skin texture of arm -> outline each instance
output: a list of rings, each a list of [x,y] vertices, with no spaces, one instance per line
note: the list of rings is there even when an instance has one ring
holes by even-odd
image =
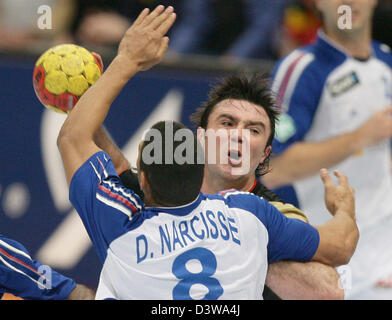
[[[77,284],[75,288],[70,294],[67,299],[68,300],[94,300],[95,298],[95,292],[89,288],[83,285]]]
[[[325,192],[325,203],[328,210],[334,217],[322,225],[314,227],[319,231],[319,246],[312,260],[317,261],[332,266],[340,266],[348,263],[354,253],[359,237],[359,231],[356,223],[355,214],[355,201],[354,190],[349,184],[346,176],[337,170],[333,171],[338,180],[338,184],[336,187],[326,169],[320,169],[320,175],[324,184]]]
[[[266,285],[276,294],[282,299],[287,300],[308,300],[312,299],[319,300],[340,300],[344,299],[344,292],[339,285],[339,276],[335,269],[331,266],[316,262],[309,262],[305,263],[290,261],[282,261],[269,264],[266,280]],[[307,223],[309,222],[305,214],[294,206],[280,202],[269,202],[273,205],[288,218],[298,219]]]
[[[311,262],[304,263],[283,261],[275,263],[269,265],[266,281],[266,285],[270,287],[273,291],[283,299],[344,299],[344,291],[339,284],[339,276],[332,266],[338,266],[348,263],[355,250],[359,238],[359,234],[355,219],[355,206],[354,191],[348,183],[347,177],[335,170],[334,174],[338,177],[339,181],[336,187],[326,169],[321,169],[320,175],[325,187],[325,203],[333,218],[323,225],[315,228],[319,231],[319,246]]]
[[[344,291],[339,285],[339,276],[335,269],[329,266],[316,262],[308,262],[304,263],[291,261],[280,261],[269,265],[266,281],[266,285],[270,287],[281,299],[288,300],[344,300]]]
[[[102,126],[97,129],[94,135],[94,141],[97,146],[108,154],[112,160],[114,166],[119,176],[125,171],[131,168],[131,166],[129,162],[116,144],[111,137],[107,130]]]

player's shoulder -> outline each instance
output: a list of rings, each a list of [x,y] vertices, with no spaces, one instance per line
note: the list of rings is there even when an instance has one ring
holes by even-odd
[[[236,208],[240,209],[254,213],[258,211],[263,207],[267,206],[268,202],[263,197],[257,196],[250,192],[243,191],[232,189],[228,189],[230,190],[225,190],[218,193],[214,195],[205,195],[207,199],[213,199],[222,200],[228,208]]]
[[[373,51],[376,57],[380,60],[385,63],[390,67],[392,68],[392,49],[387,45],[383,43],[377,41],[373,41],[372,43]]]
[[[318,38],[312,43],[308,45],[300,47],[278,60],[273,71],[275,81],[282,82],[284,83],[284,78],[294,78],[298,79],[305,78],[313,82],[319,78],[325,78],[336,68],[347,60],[347,55],[342,52],[330,43],[326,37],[320,32]]]

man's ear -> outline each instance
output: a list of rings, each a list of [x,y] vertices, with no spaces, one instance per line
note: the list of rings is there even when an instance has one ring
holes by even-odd
[[[201,127],[198,127],[197,130],[197,139],[203,148],[204,148],[205,144],[205,129]]]
[[[146,175],[144,171],[139,171],[139,181],[140,187],[143,192],[148,189],[148,183]]]
[[[265,160],[266,159],[270,156],[272,150],[272,146],[267,146],[269,147],[265,148],[263,157],[262,158],[260,162],[258,163],[262,164]]]

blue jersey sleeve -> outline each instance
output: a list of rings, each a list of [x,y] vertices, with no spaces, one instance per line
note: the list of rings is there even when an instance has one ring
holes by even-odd
[[[113,240],[125,233],[128,229],[134,214],[142,210],[144,205],[141,199],[133,191],[126,188],[121,184],[121,181],[115,170],[110,158],[105,152],[100,151],[89,158],[76,172],[71,180],[70,189],[70,200],[80,216],[85,227],[93,243],[102,262],[105,260],[108,247]]]
[[[310,261],[318,249],[319,243],[319,233],[314,227],[304,222],[297,219],[290,219],[286,217],[272,205],[264,201],[265,209],[259,213],[260,218],[265,221],[269,236],[268,247],[268,259],[269,263],[284,260],[293,260],[305,262]]]
[[[10,293],[23,299],[40,300],[65,300],[76,286],[75,281],[62,275],[49,267],[31,258],[29,253],[25,247],[17,241],[7,238],[0,234],[0,297],[5,293]]]
[[[228,197],[226,203],[231,207],[235,207],[243,209],[254,214],[266,228],[268,233],[268,262],[270,263],[282,260],[292,260],[304,262],[310,261],[318,249],[319,241],[319,233],[314,227],[304,222],[297,219],[290,219],[286,217],[277,209],[267,201],[250,193],[244,192],[236,192],[236,194]]]
[[[276,126],[276,133],[273,147],[274,153],[279,154],[286,150],[289,146],[298,141],[301,141],[310,128],[322,93],[324,80],[319,70],[315,69],[314,54],[304,51],[298,50],[279,62],[272,73],[273,85],[273,91],[277,98],[277,102],[282,111],[282,115],[280,116]]]

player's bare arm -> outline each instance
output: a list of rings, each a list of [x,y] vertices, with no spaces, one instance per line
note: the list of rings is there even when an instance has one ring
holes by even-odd
[[[94,141],[97,146],[101,149],[105,151],[110,157],[112,161],[118,175],[121,175],[125,171],[131,168],[131,165],[125,156],[117,145],[113,140],[109,133],[104,126],[100,126],[94,135]]]
[[[321,169],[320,175],[325,187],[325,202],[328,210],[334,217],[323,225],[315,227],[319,232],[320,239],[319,246],[312,260],[327,264],[327,265],[336,266],[347,264],[354,253],[359,237],[359,233],[355,218],[355,203],[354,190],[349,184],[346,176],[338,171],[333,171],[338,180],[338,186],[335,185],[326,169]]]
[[[112,160],[114,166],[116,171],[119,175],[125,171],[131,168],[129,161],[125,157],[117,145],[113,140],[108,132],[102,124],[94,134],[94,141],[97,146],[101,149],[108,153],[108,154]],[[101,56],[95,52],[91,53],[97,58],[102,69],[104,68],[104,64]]]
[[[274,291],[280,298],[285,300],[298,299],[303,299],[308,300],[312,299],[323,300],[340,300],[344,299],[344,292],[338,282],[339,276],[336,270],[331,266],[316,262],[305,262],[307,263],[292,261],[280,261],[269,264],[266,280],[266,285]],[[302,211],[290,204],[278,202],[269,202],[287,217],[301,220],[309,224],[308,218]]]
[[[94,300],[95,298],[95,292],[91,289],[85,286],[86,285],[77,284],[73,291],[70,294],[67,299],[68,300]]]
[[[281,299],[288,300],[344,300],[344,291],[339,284],[339,275],[333,267],[317,262],[311,261],[306,263],[293,261],[279,261],[269,265],[266,280],[266,285],[272,289]]]
[[[355,130],[320,142],[297,142],[280,155],[271,159],[271,165],[272,171],[263,177],[263,182],[268,188],[273,189],[281,186],[290,184],[297,180],[306,178],[315,174],[322,168],[330,168],[338,164],[347,158],[369,146],[375,145],[392,136],[392,108],[391,106],[377,112],[367,121],[362,126]],[[295,166],[286,165],[289,163],[296,163]]]
[[[94,135],[102,124],[109,110],[112,103],[125,85],[137,72],[147,70],[160,62],[168,47],[169,39],[165,35],[173,24],[176,18],[173,7],[167,7],[159,6],[151,12],[147,9],[143,10],[125,34],[119,45],[118,54],[98,81],[84,93],[64,123],[58,138],[58,145],[63,161],[68,184],[77,170],[89,157],[101,149],[94,143]]]

